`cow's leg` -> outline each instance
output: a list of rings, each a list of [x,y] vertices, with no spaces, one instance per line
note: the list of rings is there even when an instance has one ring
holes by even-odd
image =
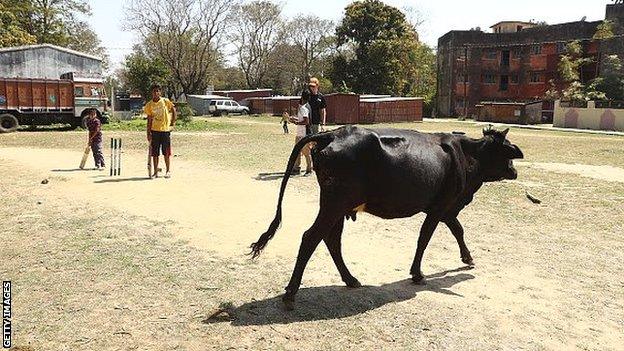
[[[428,214],[421,228],[418,243],[414,260],[410,270],[410,274],[412,275],[412,279],[415,283],[424,284],[425,280],[421,270],[421,263],[424,252],[439,222],[438,218]]]
[[[451,231],[458,243],[462,262],[468,265],[474,265],[474,263],[470,253],[465,243],[464,238],[464,231],[462,225],[456,217],[451,219],[445,220],[445,223]]]
[[[336,215],[328,215],[331,211],[324,211],[321,204],[321,209],[314,223],[303,235],[296,263],[289,283],[285,290],[286,290],[283,300],[289,310],[293,308],[294,298],[300,286],[304,270],[311,256],[326,233],[330,231],[335,224],[337,219]]]
[[[350,273],[344,262],[341,250],[341,240],[344,224],[344,219],[340,218],[334,227],[323,239],[339,272],[343,281],[349,287],[356,288],[361,286],[360,282]]]

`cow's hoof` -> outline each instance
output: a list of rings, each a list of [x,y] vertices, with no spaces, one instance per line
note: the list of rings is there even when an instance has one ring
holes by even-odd
[[[362,286],[361,284],[356,278],[352,277],[351,279],[348,279],[344,281],[347,287],[352,288],[359,288]]]
[[[463,263],[472,267],[473,265],[474,267],[474,262],[472,258],[473,257],[467,256],[469,257],[463,257],[462,260]]]
[[[426,279],[421,275],[414,275],[413,277],[412,275],[412,280],[415,284],[420,285],[426,285]]]
[[[295,302],[294,296],[287,294],[285,294],[282,298],[282,300],[284,304],[284,308],[289,311],[290,311],[294,310],[294,306]]]

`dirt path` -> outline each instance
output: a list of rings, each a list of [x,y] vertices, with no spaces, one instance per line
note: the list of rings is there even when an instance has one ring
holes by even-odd
[[[560,173],[574,174],[585,177],[605,181],[624,183],[624,169],[617,167],[605,165],[598,166],[578,164],[556,163],[523,162],[522,162],[518,162],[518,164],[537,168],[551,172]]]
[[[579,231],[573,223],[561,222],[540,223],[531,220],[533,212],[541,211],[553,218],[561,213],[557,189],[549,196],[550,205],[536,207],[528,202],[520,188],[503,183],[489,185],[480,192],[474,204],[463,212],[461,218],[467,230],[467,240],[477,264],[476,270],[466,271],[459,261],[456,244],[445,227],[439,227],[424,258],[423,270],[432,280],[426,289],[416,289],[406,281],[422,216],[403,220],[385,221],[364,215],[346,226],[343,244],[347,265],[367,288],[354,291],[330,287],[342,284],[324,247],[319,249],[306,270],[300,304],[314,307],[289,315],[276,308],[280,303],[274,296],[286,282],[296,254],[302,233],[312,222],[317,210],[318,193],[312,191],[315,178],[292,178],[286,194],[283,226],[257,263],[249,263],[244,255],[248,247],[267,226],[274,214],[279,181],[255,181],[254,175],[223,169],[212,169],[209,164],[174,158],[174,178],[146,180],[145,157],[134,153],[124,154],[124,176],[112,179],[104,172],[75,170],[81,152],[53,149],[1,148],[0,155],[3,172],[24,172],[50,182],[29,187],[30,196],[42,202],[83,204],[103,213],[122,213],[141,218],[158,220],[174,233],[173,239],[185,239],[208,258],[244,264],[261,276],[264,269],[279,269],[281,278],[262,279],[245,276],[252,288],[233,285],[220,296],[242,306],[237,311],[241,317],[232,322],[208,325],[182,320],[193,328],[193,341],[182,335],[169,336],[187,340],[187,349],[199,350],[206,345],[263,345],[281,335],[290,349],[347,349],[350,345],[365,348],[411,347],[437,349],[561,349],[618,350],[623,343],[624,311],[623,280],[618,266],[623,258],[624,246],[610,228],[598,230],[590,237]]]

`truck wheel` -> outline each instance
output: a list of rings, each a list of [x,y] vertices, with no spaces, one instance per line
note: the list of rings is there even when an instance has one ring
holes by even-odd
[[[18,121],[16,117],[10,114],[3,114],[1,115],[0,116],[0,133],[8,133],[16,131],[19,125]]]

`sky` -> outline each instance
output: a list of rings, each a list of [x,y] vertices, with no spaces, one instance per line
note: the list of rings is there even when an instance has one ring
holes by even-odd
[[[465,30],[480,26],[485,32],[492,25],[502,20],[543,21],[552,24],[577,21],[586,16],[587,21],[604,20],[605,6],[610,0],[526,0],[518,1],[486,0],[455,1],[447,0],[383,0],[386,4],[401,8],[412,8],[417,10],[424,22],[418,29],[421,41],[433,47],[437,46],[437,39],[451,30]],[[92,8],[93,15],[89,20],[108,52],[111,60],[111,69],[119,68],[125,56],[131,52],[132,45],[137,41],[137,37],[131,32],[123,29],[124,10],[127,0],[88,0]],[[344,9],[352,0],[282,0],[277,2],[283,5],[284,18],[291,18],[300,13],[312,14],[339,22],[344,13]]]

